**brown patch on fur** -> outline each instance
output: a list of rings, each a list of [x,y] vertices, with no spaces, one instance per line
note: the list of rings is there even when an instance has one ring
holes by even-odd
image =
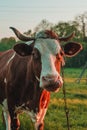
[[[40,102],[39,109],[47,108],[50,98],[50,92],[49,92],[45,90],[42,92],[41,98],[40,96]]]
[[[58,39],[58,35],[52,31],[50,30],[46,30],[45,32],[47,35],[47,37],[55,39]]]

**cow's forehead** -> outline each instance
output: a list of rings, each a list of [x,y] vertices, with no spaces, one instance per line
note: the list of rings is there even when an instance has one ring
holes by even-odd
[[[54,39],[52,38],[57,39],[58,39],[58,35],[54,32],[51,30],[44,30],[39,32],[38,31],[35,35],[36,40],[38,38],[49,38]]]
[[[35,38],[39,38],[44,37],[44,38],[47,37],[47,33],[46,35],[45,31],[41,31],[37,33],[36,32]]]
[[[54,55],[58,54],[59,53],[61,48],[59,42],[58,41],[54,39],[51,39],[47,38],[49,39],[45,39],[39,38],[41,39],[37,39],[35,43],[35,48],[37,48],[40,52],[42,56],[44,53],[50,53]]]

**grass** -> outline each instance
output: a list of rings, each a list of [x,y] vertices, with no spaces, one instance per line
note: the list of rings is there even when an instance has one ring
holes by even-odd
[[[65,84],[64,84],[66,89],[66,93],[67,105],[69,110],[69,114],[70,130],[87,130],[87,82],[84,80],[80,80],[82,81],[78,84],[74,81],[76,81],[76,78],[78,78],[82,70],[80,69],[66,69],[64,70],[65,80]],[[60,92],[51,94],[51,98],[49,106],[47,113],[45,117],[45,130],[68,130],[67,125],[65,110],[64,97],[62,89],[61,88]],[[33,130],[33,126],[31,121],[28,116],[29,115],[23,114],[19,116],[21,117],[20,118],[21,124],[20,130]],[[0,111],[0,130],[5,130],[5,129],[2,122],[1,117],[1,108]],[[83,78],[87,77],[87,70],[83,76]]]

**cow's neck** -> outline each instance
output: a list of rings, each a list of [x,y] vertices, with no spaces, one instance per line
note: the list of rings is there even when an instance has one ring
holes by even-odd
[[[37,112],[43,107],[45,106],[43,105],[47,106],[50,98],[50,92],[47,91],[40,88],[37,82],[36,82],[34,86],[34,84],[28,85],[32,87],[31,88],[29,87],[29,89],[27,88],[22,98],[21,97],[22,101],[21,99],[21,103],[22,105],[25,101],[25,107],[28,108],[29,108],[30,112],[32,110],[36,113]],[[26,100],[25,98],[26,96]]]
[[[26,82],[25,86],[22,91],[22,93],[20,99],[20,105],[24,104],[25,102],[25,107],[29,108],[29,109],[34,111],[34,112],[38,111],[40,106],[39,107],[41,96],[42,98],[42,93],[44,96],[45,98],[44,92],[43,94],[44,91],[44,90],[39,87],[39,83],[35,77],[34,72],[33,74],[34,70],[33,72],[32,64],[30,64],[28,65],[32,65],[30,66],[28,66],[26,76],[25,80],[26,79],[25,83]],[[45,94],[46,94],[46,90],[45,89]],[[30,63],[30,61],[28,62]]]

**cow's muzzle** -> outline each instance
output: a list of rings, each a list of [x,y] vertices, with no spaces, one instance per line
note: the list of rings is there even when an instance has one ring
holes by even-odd
[[[44,88],[48,91],[55,92],[59,91],[59,90],[63,84],[62,78],[59,76],[43,76],[42,79],[42,84],[43,88]]]

